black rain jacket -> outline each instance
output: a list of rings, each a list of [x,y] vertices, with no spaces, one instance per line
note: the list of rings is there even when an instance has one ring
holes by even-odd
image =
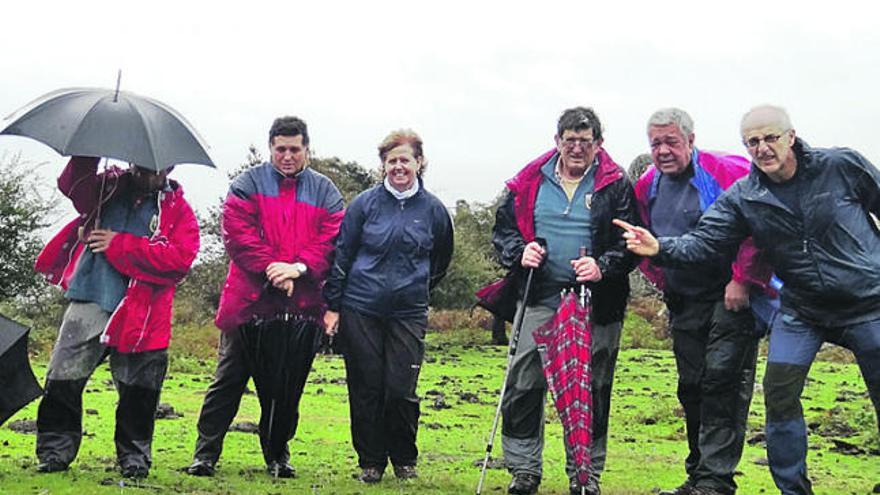
[[[777,275],[784,283],[781,295],[781,310],[811,324],[834,327],[853,324],[880,318],[880,231],[872,216],[880,213],[880,172],[860,154],[848,148],[811,148],[798,137],[793,147],[797,161],[801,215],[796,215],[766,187],[769,179],[753,164],[750,174],[733,185],[703,215],[696,229],[680,238],[660,238],[659,264],[674,266],[690,263],[703,263],[735,248],[745,238],[751,234],[757,248],[764,250]]]

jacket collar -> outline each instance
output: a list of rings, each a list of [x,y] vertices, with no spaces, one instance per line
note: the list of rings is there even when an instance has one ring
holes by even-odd
[[[288,176],[284,174],[279,170],[270,162],[265,163],[271,168],[274,173],[273,176],[277,178],[280,181],[286,179],[297,179],[301,177],[309,168],[307,163],[302,169],[291,176]]]
[[[528,188],[533,182],[541,180],[542,176],[541,167],[558,155],[558,151],[554,147],[533,160],[528,164],[513,177],[506,182],[508,188],[515,193],[521,192],[524,188]],[[620,168],[601,146],[597,152],[597,157],[598,165],[596,169],[594,192],[596,192],[624,177]]]

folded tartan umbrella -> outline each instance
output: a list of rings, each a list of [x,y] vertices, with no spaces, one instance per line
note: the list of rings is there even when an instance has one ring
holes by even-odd
[[[533,335],[541,356],[544,373],[563,427],[565,437],[573,455],[577,480],[582,487],[589,481],[590,449],[592,438],[591,350],[591,325],[589,319],[590,310],[585,297],[581,295],[582,301],[573,291],[563,295],[558,309],[553,319],[535,330]]]

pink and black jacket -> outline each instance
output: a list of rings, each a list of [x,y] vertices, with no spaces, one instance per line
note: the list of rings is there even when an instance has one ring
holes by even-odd
[[[637,257],[626,249],[621,229],[612,224],[611,219],[619,218],[631,223],[640,224],[636,210],[632,186],[623,170],[616,164],[604,149],[600,148],[597,154],[598,161],[591,207],[591,225],[592,243],[590,255],[595,258],[603,276],[601,281],[589,284],[592,290],[593,316],[597,324],[606,324],[622,320],[629,295],[628,273],[636,266]],[[514,177],[506,182],[508,193],[504,202],[496,212],[496,221],[493,231],[493,242],[502,264],[519,280],[524,272],[520,262],[525,245],[535,239],[535,225],[534,218],[535,204],[544,176],[540,169],[558,152],[554,149],[543,154],[528,164]],[[540,290],[540,271],[537,284]],[[545,288],[558,292],[559,288]]]
[[[199,228],[195,215],[183,196],[183,191],[178,183],[170,180],[170,191],[159,191],[158,227],[149,238],[118,232],[104,253],[108,262],[118,271],[130,280],[122,300],[111,316],[101,341],[121,352],[132,353],[164,349],[168,347],[171,335],[172,304],[176,286],[186,275],[199,250]],[[97,174],[98,158],[84,157],[73,157],[57,181],[62,193],[69,197],[80,216],[69,223],[47,244],[38,256],[35,265],[36,271],[43,273],[48,281],[66,289],[77,267],[77,263],[84,248],[79,233],[82,226],[84,239],[93,227],[97,215],[99,194],[107,202],[116,191],[126,191],[131,177],[131,173],[113,167],[102,174]]]
[[[690,162],[694,168],[694,176],[691,181],[698,191],[701,211],[705,212],[723,192],[741,178],[749,175],[750,161],[742,157],[715,152],[700,151],[695,148]],[[743,284],[750,284],[768,290],[768,283],[772,274],[772,267],[766,262],[765,257],[754,245],[751,236],[741,243],[735,259],[731,265],[732,279]],[[644,225],[650,229],[650,207],[656,195],[660,176],[655,166],[651,165],[636,183],[635,192],[640,216]],[[645,258],[639,268],[651,282],[661,290],[665,289],[662,269]]]
[[[342,196],[329,178],[309,168],[291,177],[284,176],[268,162],[245,171],[233,181],[223,207],[222,218],[222,235],[225,247],[231,259],[226,282],[223,288],[215,323],[222,331],[230,331],[255,317],[272,318],[282,313],[293,313],[307,318],[320,319],[325,308],[321,294],[321,289],[329,270],[334,244],[344,213]],[[290,263],[300,262],[306,264],[307,272],[295,281],[294,295],[291,299],[273,287],[265,275],[267,265],[278,261]]]

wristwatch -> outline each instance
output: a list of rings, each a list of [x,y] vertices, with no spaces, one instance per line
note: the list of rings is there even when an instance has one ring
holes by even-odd
[[[304,263],[300,262],[292,263],[292,267],[299,271],[301,277],[303,275],[307,272],[307,267]]]

